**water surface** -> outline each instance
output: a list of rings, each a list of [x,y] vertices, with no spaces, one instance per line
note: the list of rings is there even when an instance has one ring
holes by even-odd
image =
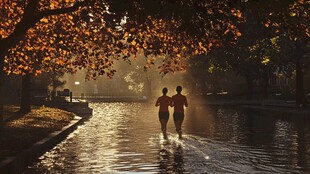
[[[28,167],[25,173],[131,173],[141,172],[146,173],[308,173],[310,166],[310,134],[309,121],[304,119],[290,120],[252,112],[236,108],[218,107],[209,107],[205,105],[187,108],[183,127],[184,139],[178,140],[171,117],[168,126],[169,141],[164,140],[160,132],[160,125],[158,120],[157,111],[153,103],[90,103],[95,112],[92,117],[84,124],[80,126],[62,142],[54,148],[40,157],[38,161]]]

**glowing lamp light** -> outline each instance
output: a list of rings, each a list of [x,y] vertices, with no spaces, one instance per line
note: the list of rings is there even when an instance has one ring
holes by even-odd
[[[80,82],[79,81],[75,81],[74,84],[76,85],[80,85]]]

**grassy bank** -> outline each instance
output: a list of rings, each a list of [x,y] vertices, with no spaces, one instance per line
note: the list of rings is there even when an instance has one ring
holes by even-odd
[[[6,157],[14,155],[28,148],[33,144],[38,141],[44,138],[49,134],[57,130],[61,129],[68,124],[74,118],[74,114],[69,112],[64,111],[59,109],[44,107],[39,107],[33,108],[31,112],[21,117],[17,117],[13,116],[17,109],[13,106],[5,106],[5,118],[8,117],[15,118],[5,122],[3,127],[0,131],[0,161],[6,158]]]

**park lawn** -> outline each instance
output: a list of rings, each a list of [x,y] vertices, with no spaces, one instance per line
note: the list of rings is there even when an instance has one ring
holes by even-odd
[[[61,130],[65,126],[73,119],[75,115],[73,113],[58,109],[54,108],[44,107],[33,107],[31,112],[21,117],[17,117],[9,121],[5,122],[3,127],[0,131],[0,161],[4,160],[6,157],[10,156],[15,155],[32,146],[36,142],[46,137],[51,133],[57,130]],[[4,111],[5,117],[12,117],[14,113],[18,110],[13,106],[5,106]]]

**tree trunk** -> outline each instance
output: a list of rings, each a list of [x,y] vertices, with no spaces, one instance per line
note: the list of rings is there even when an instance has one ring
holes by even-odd
[[[4,88],[4,73],[3,69],[4,65],[4,59],[6,51],[4,50],[6,49],[4,44],[1,39],[0,42],[0,128],[2,128],[4,116],[3,114],[4,114],[3,108],[4,102],[3,90]]]
[[[298,58],[297,57],[296,64],[296,105],[299,107],[306,107],[305,93],[304,89],[303,78],[304,76],[302,66]]]
[[[218,78],[216,77],[212,79],[213,93],[216,94],[222,90],[220,89],[219,88]]]
[[[268,98],[266,97],[268,97],[268,92],[269,86],[268,82],[269,80],[269,76],[267,75],[269,75],[266,71],[263,75],[262,83],[263,87],[263,93],[264,97]],[[267,71],[269,70],[264,70]]]
[[[27,75],[22,76],[22,85],[21,100],[20,109],[20,113],[24,114],[30,112],[31,110],[31,105],[30,107],[31,101],[31,75],[28,73],[25,74]]]
[[[3,125],[4,114],[3,105],[4,105],[3,98],[4,100],[3,91],[3,84],[4,86],[3,79],[4,81],[3,77],[4,79],[3,70],[3,66],[2,69],[0,65],[1,70],[0,71],[0,129],[1,129]]]
[[[200,88],[201,93],[203,96],[206,95],[206,87],[205,78],[201,78],[200,80],[201,86],[201,90]]]
[[[151,81],[149,77],[148,78],[148,74],[146,77],[147,89],[147,95],[150,99],[151,95],[151,89],[152,91],[151,85]]]
[[[52,72],[53,76],[52,77],[52,85],[51,100],[54,101],[55,101],[57,90],[56,91],[57,88],[56,83],[57,79],[55,74],[57,73]]]
[[[252,100],[253,96],[253,79],[251,77],[247,76],[246,78],[247,88],[247,100]]]

